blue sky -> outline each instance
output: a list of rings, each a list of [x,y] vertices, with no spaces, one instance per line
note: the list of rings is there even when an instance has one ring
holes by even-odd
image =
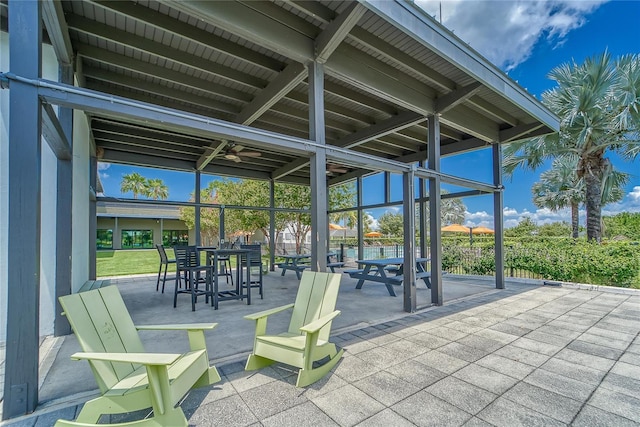
[[[570,0],[566,1],[544,0],[510,1],[501,0],[487,1],[450,0],[442,1],[415,1],[438,19],[442,8],[442,22],[465,41],[471,40],[471,46],[499,67],[536,97],[540,98],[543,91],[552,88],[555,83],[546,77],[549,71],[559,64],[571,61],[580,63],[586,58],[600,53],[607,49],[614,56],[640,52],[640,37],[637,32],[640,19],[640,1],[590,1]],[[530,188],[545,168],[541,168],[537,173],[516,171],[512,180],[505,179],[504,207],[505,227],[513,226],[526,215],[540,224],[569,219],[568,211],[554,212],[536,209],[531,200]],[[187,200],[194,187],[194,174],[138,168],[113,164],[99,166],[106,196],[131,197],[120,193],[121,176],[137,170],[147,178],[161,178],[168,185],[171,200]],[[491,150],[483,150],[442,160],[443,172],[487,182],[491,182]],[[604,214],[613,214],[623,211],[640,212],[640,157],[630,164],[613,157],[614,166],[633,175],[622,202],[605,207]],[[491,195],[463,199],[468,209],[465,224],[492,226],[493,211]],[[369,191],[365,190],[365,203],[379,203],[380,191]],[[392,180],[393,188],[399,187],[401,180],[396,177]],[[377,210],[370,213],[377,218],[385,210]],[[375,187],[378,181],[374,177],[368,185]],[[207,182],[214,177],[203,177],[203,187]]]

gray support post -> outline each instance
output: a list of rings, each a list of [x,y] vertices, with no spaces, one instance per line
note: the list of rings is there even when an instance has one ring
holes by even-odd
[[[426,196],[426,182],[423,178],[419,178],[419,201],[420,199],[418,210],[419,208],[419,216],[420,220],[419,227],[419,232],[420,236],[419,241],[420,257],[427,257],[427,248],[426,244],[427,240],[427,221],[426,214],[427,216],[426,203],[424,200]],[[420,160],[419,164],[421,167],[425,167],[425,162]]]
[[[194,214],[195,232],[195,245],[200,247],[201,243],[201,223],[200,219],[201,207],[200,205],[201,201],[200,186],[201,188],[201,173],[198,169],[195,173],[195,210]]]
[[[326,271],[327,263],[328,219],[326,169],[326,151],[320,148],[310,159],[311,209],[311,269],[315,271]],[[324,90],[324,69],[322,64],[314,61],[308,64],[309,98],[309,121],[310,125],[309,134],[311,140],[319,144],[325,144]]]
[[[363,255],[364,251],[364,213],[362,208],[363,200],[363,180],[361,176],[356,178],[357,202],[357,229],[358,251],[358,259],[364,259]]]
[[[9,96],[9,164],[8,178],[9,184],[8,241],[13,242],[7,253],[7,276],[10,280],[7,292],[7,320],[4,389],[2,419],[8,419],[35,411],[38,401],[39,308],[40,282],[40,260],[41,132],[41,104],[36,87],[16,81],[12,81]],[[35,80],[41,76],[41,14],[39,2],[10,0],[8,11],[8,20],[11,33],[9,40],[10,71],[21,77]]]
[[[72,290],[72,237],[73,211],[72,207],[73,167],[72,159],[67,160],[57,159],[57,194],[56,217],[56,261],[55,302],[56,306],[54,322],[54,336],[61,336],[70,334],[71,330],[68,320],[62,314],[63,310],[58,301],[58,297],[71,294]],[[71,152],[73,152],[73,109],[61,107],[58,110],[58,118],[67,139],[70,143]],[[69,65],[60,65],[59,70],[59,79],[62,83],[73,84],[73,67]]]
[[[159,219],[160,229],[159,244],[163,245],[164,243],[163,239],[164,225],[164,219],[162,218]]]
[[[430,221],[430,249],[431,271],[431,295],[432,303],[438,305],[443,305],[442,280],[442,265],[441,224],[441,187],[440,176],[429,179],[429,199]],[[428,169],[438,172],[440,171],[440,127],[438,115],[430,115],[428,118]]]
[[[270,217],[269,230],[269,236],[270,268],[271,272],[275,270],[275,252],[276,244],[275,221],[275,182],[272,178],[269,183],[270,210],[269,213]]]
[[[416,297],[416,271],[415,267],[416,263],[415,238],[415,221],[414,182],[415,176],[413,168],[411,171],[403,173],[403,197],[404,241],[404,276],[403,280],[404,296],[403,306],[405,312],[415,312],[417,306]]]
[[[222,244],[227,243],[226,239],[225,222],[225,205],[221,205],[220,207],[219,218],[219,233],[220,243]]]
[[[118,216],[114,217],[114,228],[112,236],[112,247],[114,250],[117,249],[121,249],[121,243],[119,240],[116,246],[116,240],[120,234],[119,229]]]
[[[503,212],[502,169],[502,146],[498,143],[492,144],[493,164],[493,182],[495,186],[500,188],[500,191],[494,192],[494,236],[495,254],[496,276],[496,289],[505,289],[504,268],[504,245]]]
[[[384,179],[384,203],[390,203],[391,199],[391,176],[389,172],[385,171],[383,175]]]
[[[97,214],[96,203],[97,173],[97,159],[95,155],[91,155],[89,161],[89,170],[90,176],[89,181],[92,192],[89,203],[89,231],[88,229],[89,237],[89,279],[95,280],[97,275],[97,268],[96,264],[97,254]]]

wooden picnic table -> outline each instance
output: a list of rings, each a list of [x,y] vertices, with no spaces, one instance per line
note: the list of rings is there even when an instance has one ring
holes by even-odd
[[[392,285],[400,285],[404,278],[404,258],[402,257],[393,258],[364,260],[357,260],[356,262],[365,268],[356,270],[346,270],[345,273],[349,274],[351,278],[359,279],[355,289],[361,289],[365,281],[371,281],[385,284],[390,296],[397,296]],[[423,279],[427,287],[430,288],[430,272],[426,271],[425,264],[430,259],[420,257],[416,259],[416,279]]]

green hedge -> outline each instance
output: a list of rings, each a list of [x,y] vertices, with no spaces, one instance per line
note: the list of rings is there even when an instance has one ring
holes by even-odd
[[[581,240],[574,241],[570,239],[554,241],[552,245],[548,242],[541,242],[521,243],[511,248],[507,247],[505,256],[506,266],[530,271],[548,279],[555,280],[626,287],[638,286],[640,266],[640,246],[624,242],[611,242],[599,245]]]

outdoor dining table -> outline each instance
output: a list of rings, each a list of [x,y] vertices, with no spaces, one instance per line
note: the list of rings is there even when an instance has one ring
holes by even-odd
[[[302,270],[303,271],[311,266],[308,264],[300,264],[311,258],[311,254],[293,254],[291,255],[282,255],[282,258],[284,258],[284,262],[278,264],[278,267],[282,269],[281,275],[284,276],[287,270],[291,270],[295,271],[298,278],[301,279]]]
[[[206,252],[206,265],[214,265],[213,284],[213,297],[214,309],[218,309],[218,305],[219,301],[243,299],[246,297],[248,306],[251,304],[251,286],[243,286],[243,279],[245,272],[250,281],[250,266],[252,250],[248,249],[218,249],[214,247],[208,247],[202,246],[197,249]],[[234,288],[226,290],[219,290],[219,257],[226,257],[236,256],[236,279]]]
[[[362,269],[345,271],[350,277],[359,279],[355,289],[361,289],[365,281],[371,281],[385,284],[390,296],[397,296],[392,285],[400,285],[404,278],[403,274],[404,260],[403,256],[394,258],[363,260],[357,260],[357,264],[365,267]],[[429,281],[430,273],[425,270],[425,263],[430,259],[420,257],[416,259],[416,279],[423,279],[428,288],[431,286]],[[388,274],[393,272],[393,275]]]

